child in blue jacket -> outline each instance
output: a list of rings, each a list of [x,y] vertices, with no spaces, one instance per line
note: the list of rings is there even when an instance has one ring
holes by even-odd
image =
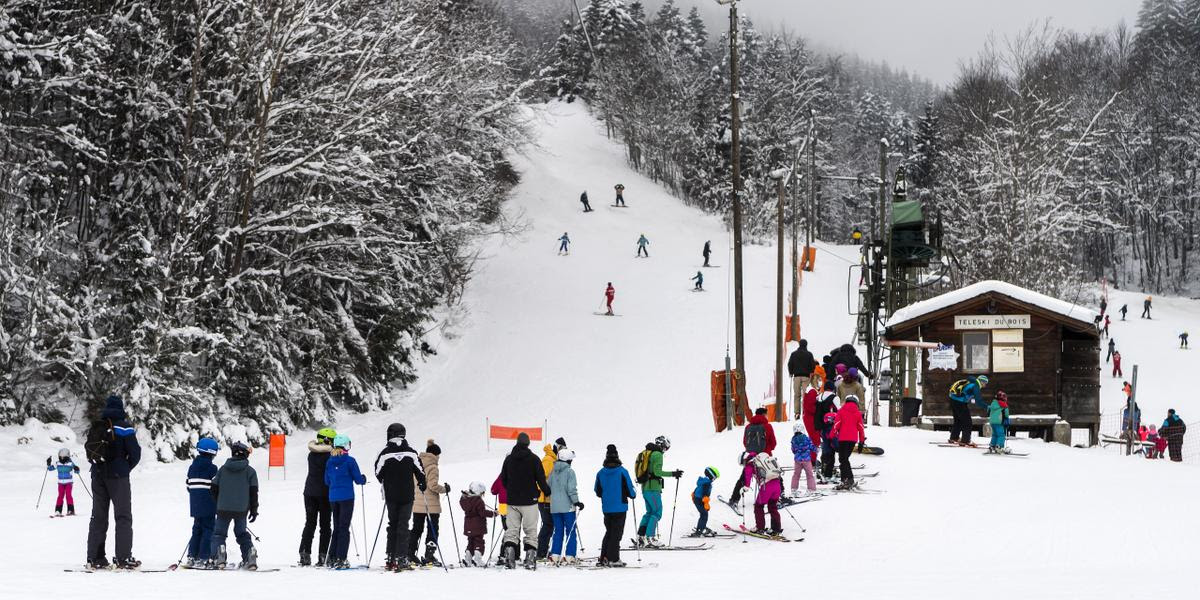
[[[707,527],[708,518],[710,509],[710,499],[714,482],[719,476],[719,471],[714,467],[706,467],[703,475],[697,479],[696,486],[692,494],[692,500],[699,514],[697,526],[688,537],[713,537],[717,533]]]
[[[791,440],[791,449],[794,459],[794,468],[790,487],[792,497],[799,496],[799,482],[802,471],[806,477],[807,492],[811,494],[816,491],[817,487],[813,465],[813,461],[816,454],[816,449],[811,440],[805,433],[804,424],[796,421],[793,428],[794,434]]]
[[[350,543],[350,528],[353,515],[355,495],[353,485],[366,485],[366,478],[361,472],[356,460],[348,454],[351,444],[348,436],[340,434],[334,438],[332,455],[326,464],[325,482],[329,489],[329,498],[332,508],[334,529],[330,546],[329,566],[335,569],[349,569],[346,560]]]
[[[80,472],[80,468],[73,463],[69,449],[63,448],[58,451],[58,463],[53,465],[50,457],[46,458],[47,471],[57,471],[58,493],[55,509],[55,516],[62,516],[63,505],[65,500],[68,509],[67,516],[75,516],[75,511],[72,492],[73,484],[73,475]]]
[[[216,513],[216,503],[211,493],[212,480],[218,471],[213,459],[219,450],[219,442],[210,438],[202,438],[197,443],[197,455],[189,467],[186,482],[189,497],[190,515],[193,519],[192,534],[187,547],[187,559],[184,568],[194,568],[205,563],[211,556],[211,541],[214,532]]]

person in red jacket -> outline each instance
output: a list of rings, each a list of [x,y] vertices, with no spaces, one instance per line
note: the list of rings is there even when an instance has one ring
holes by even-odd
[[[815,423],[814,418],[816,411],[818,396],[818,392],[816,388],[810,386],[806,391],[803,397],[802,404],[802,418],[803,424],[808,436],[812,441],[814,446],[820,447],[820,436]]]
[[[836,488],[843,490],[853,488],[855,484],[850,459],[850,455],[856,443],[864,445],[866,440],[862,414],[858,405],[859,400],[857,396],[851,394],[846,396],[843,406],[837,412],[835,422],[830,433],[830,439],[836,441],[840,467],[841,482]]]
[[[605,294],[606,301],[607,311],[606,315],[610,316],[614,314],[612,304],[614,300],[615,294],[615,289],[610,281],[608,282]]]
[[[764,452],[772,455],[776,445],[776,440],[772,425],[767,418],[767,412],[765,408],[759,407],[746,425],[743,435],[743,446],[747,452]]]
[[[1123,372],[1121,368],[1121,355],[1119,351],[1114,351],[1112,357],[1113,365],[1112,376],[1114,378],[1123,376]]]

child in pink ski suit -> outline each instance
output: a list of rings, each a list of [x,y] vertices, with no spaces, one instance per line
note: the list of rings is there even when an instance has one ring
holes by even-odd
[[[781,518],[778,508],[778,502],[782,494],[782,477],[772,456],[766,452],[754,454],[747,462],[743,476],[743,481],[747,487],[753,482],[758,484],[758,493],[754,502],[755,524],[755,531],[759,533],[768,533],[772,535],[777,535],[782,531]],[[764,509],[770,513],[771,521],[771,530],[765,530],[765,520]]]

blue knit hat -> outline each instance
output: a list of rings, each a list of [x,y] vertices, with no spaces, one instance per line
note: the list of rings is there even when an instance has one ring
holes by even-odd
[[[124,420],[126,416],[122,399],[119,395],[114,394],[108,397],[101,415],[103,418],[113,420]]]

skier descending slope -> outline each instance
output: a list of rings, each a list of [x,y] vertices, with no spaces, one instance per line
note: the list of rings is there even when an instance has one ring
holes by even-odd
[[[593,210],[590,205],[588,198],[587,192],[585,190],[580,197],[580,201],[583,206],[583,212],[592,212]]]
[[[605,314],[608,316],[613,316],[614,314],[612,305],[615,297],[615,289],[612,283],[608,282],[605,294],[607,312]]]
[[[527,433],[521,432],[513,449],[504,461],[501,473],[501,481],[507,493],[508,506],[507,529],[505,533],[501,560],[509,570],[515,568],[518,549],[523,540],[526,569],[536,569],[537,534],[539,513],[537,502],[540,493],[550,495],[550,490],[541,463],[530,449],[530,439]]]
[[[614,186],[616,195],[615,197],[614,206],[620,207],[624,207],[626,206],[623,194],[625,187],[623,184],[618,184]]]
[[[649,257],[646,247],[650,242],[642,233],[637,242],[637,256],[642,256]]]
[[[565,233],[559,238],[560,246],[558,252],[559,255],[569,255],[569,248],[570,240],[567,232],[563,232]]]
[[[413,565],[409,559],[410,519],[414,509],[415,490],[426,491],[426,479],[419,462],[418,453],[405,441],[406,430],[403,424],[393,423],[387,427],[387,443],[375,461],[375,475],[383,487],[384,501],[388,515],[388,526],[386,536],[385,569],[394,572],[413,569]]]
[[[710,241],[706,241],[703,248],[702,253],[704,260],[703,267],[710,267],[710,263],[711,247]]]
[[[695,291],[704,291],[703,286],[703,273],[698,270],[696,274],[691,280],[696,282],[694,288]]]
[[[643,498],[645,503],[645,511],[638,528],[637,545],[662,548],[663,545],[657,534],[657,527],[663,516],[662,493],[666,477],[682,478],[683,470],[667,471],[663,470],[663,455],[670,447],[670,440],[665,436],[659,436],[651,443],[647,443],[645,449],[638,456],[635,466],[635,474],[642,487]]]

